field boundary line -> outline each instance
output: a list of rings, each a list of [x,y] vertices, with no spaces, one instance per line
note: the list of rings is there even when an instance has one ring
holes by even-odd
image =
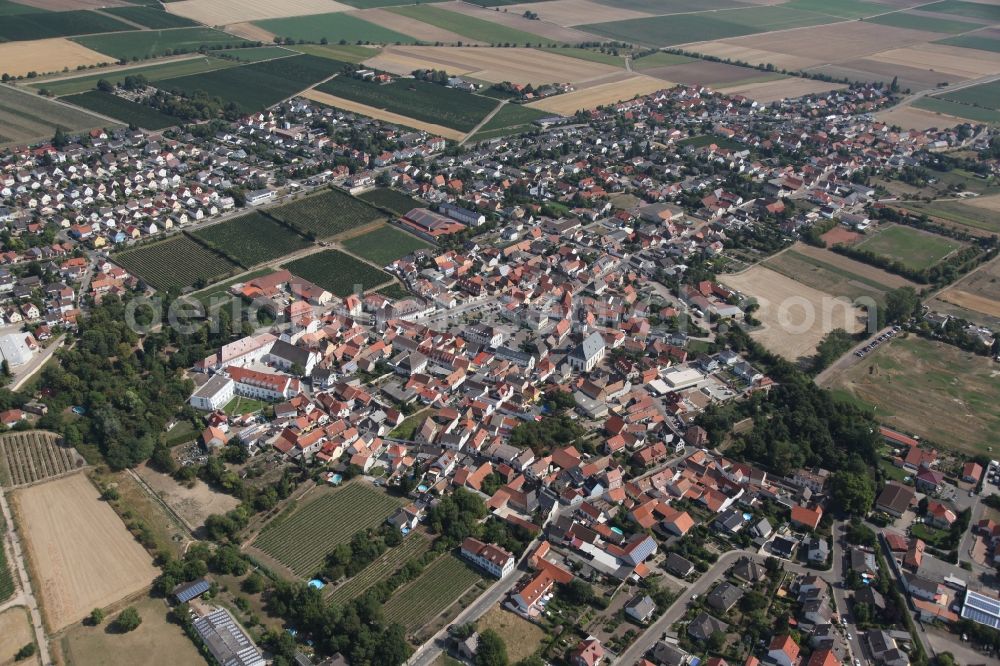
[[[495,117],[498,113],[510,100],[500,100],[496,107],[479,122],[458,144],[458,145],[462,146],[473,136],[487,123]]]
[[[136,482],[143,491],[157,504],[166,511],[167,515],[171,517],[176,524],[181,528],[192,541],[199,541],[194,535],[193,530],[187,522],[168,505],[152,488],[134,469],[128,468],[126,471]]]

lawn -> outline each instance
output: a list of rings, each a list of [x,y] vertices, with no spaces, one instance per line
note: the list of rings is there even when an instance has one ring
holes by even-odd
[[[157,130],[180,124],[179,119],[161,112],[149,106],[130,101],[110,93],[97,90],[92,90],[87,92],[66,96],[61,100],[105,116],[111,117],[128,124],[133,124],[144,129]]]
[[[428,243],[411,234],[392,226],[386,225],[347,240],[343,242],[344,247],[352,253],[376,264],[385,266],[417,250],[432,247]]]
[[[234,102],[243,110],[254,111],[266,108],[295,95],[340,71],[346,63],[301,53],[290,57],[247,64],[242,66],[165,80],[159,83],[159,87],[169,91],[191,94],[197,91],[203,91],[229,102]]]
[[[301,258],[285,265],[294,275],[314,283],[339,297],[345,297],[354,293],[363,292],[390,281],[392,277],[387,273],[337,250],[328,250]]]
[[[254,24],[280,37],[290,37],[296,40],[303,40],[317,42],[324,38],[334,44],[342,40],[352,43],[372,42],[377,43],[416,43],[414,38],[353,16],[339,12],[332,13],[255,21]]]
[[[408,632],[414,632],[448,609],[469,588],[481,579],[479,572],[455,555],[448,554],[442,556],[429,565],[417,579],[394,594],[383,606],[384,617],[387,623],[399,623],[405,626]]]
[[[511,663],[516,663],[533,655],[547,638],[546,632],[539,626],[499,606],[495,606],[491,609],[477,621],[476,628],[481,633],[487,630],[494,630],[503,640],[507,647],[507,653]]]
[[[954,545],[950,536],[950,532],[922,523],[914,523],[911,527],[911,535],[922,540],[929,546],[937,549],[946,551],[951,550]]]
[[[220,250],[246,268],[293,253],[310,245],[309,241],[286,226],[258,212],[254,212],[200,229],[192,233],[195,238],[206,243],[214,249]]]
[[[499,24],[429,5],[420,4],[400,7],[395,7],[389,10],[402,15],[464,36],[471,40],[493,44],[504,44],[508,43],[521,45],[547,43],[554,41],[535,34],[515,29]]]
[[[578,26],[581,30],[623,41],[655,46],[667,46],[698,41],[705,41],[836,22],[837,18],[813,12],[780,7],[759,7],[715,13],[697,13],[626,20]]]
[[[961,242],[945,237],[925,232],[902,225],[894,225],[885,227],[861,243],[856,247],[897,261],[914,270],[922,270],[935,265],[948,255],[963,246]]]
[[[308,237],[326,238],[353,231],[370,224],[383,217],[382,213],[372,206],[342,191],[333,189],[325,189],[320,192],[293,201],[284,205],[266,210],[267,215],[292,226]]]
[[[406,440],[412,440],[419,426],[429,415],[426,409],[423,409],[406,417],[402,423],[390,432],[389,437]]]
[[[237,415],[241,415],[249,413],[255,413],[263,410],[267,407],[268,403],[258,400],[241,396],[236,396],[225,406],[223,411],[230,416]]]
[[[977,25],[964,21],[946,19],[902,12],[893,12],[866,19],[866,21],[887,26],[943,33],[962,33],[977,29]]]
[[[359,480],[306,500],[303,504],[292,507],[268,523],[253,542],[253,547],[263,551],[301,577],[313,576],[322,566],[326,555],[340,544],[347,543],[359,531],[378,526],[401,505],[399,501]]]
[[[830,378],[825,384],[876,407],[876,417],[888,426],[916,434],[936,445],[948,447],[972,454],[989,453],[989,447],[1000,446],[1000,412],[995,408],[1000,402],[1000,379],[996,375],[996,365],[987,359],[946,344],[911,336],[882,345],[860,362]]]
[[[113,34],[78,37],[73,40],[91,49],[111,56],[123,61],[138,60],[198,51],[202,47],[209,48],[242,45],[250,43],[244,39],[205,27],[195,27],[164,30],[131,31]]]
[[[95,89],[98,81],[103,79],[115,84],[122,83],[127,76],[145,76],[149,81],[153,81],[199,73],[211,70],[237,66],[238,63],[209,56],[197,57],[160,64],[136,67],[115,71],[110,71],[54,81],[40,81],[30,86],[36,89],[45,89],[57,96],[79,93]],[[246,51],[254,51],[259,49],[246,49]],[[236,50],[227,53],[235,54]]]
[[[470,131],[497,106],[496,100],[431,83],[414,80],[396,80],[389,84],[382,85],[345,76],[339,76],[317,87],[319,91],[377,108],[400,114],[414,119],[447,127],[464,132]]]
[[[959,200],[949,201],[938,200],[930,203],[913,201],[901,202],[900,207],[918,213],[925,213],[929,216],[950,222],[994,233],[1000,233],[1000,221],[997,217],[997,213],[989,209],[969,205]]]
[[[360,194],[356,197],[384,210],[390,211],[396,215],[403,215],[415,208],[428,208],[427,204],[408,195],[389,188],[377,188]]]
[[[200,282],[209,283],[235,271],[238,267],[226,259],[206,249],[185,235],[177,233],[166,240],[148,244],[116,254],[111,260],[157,289],[182,288],[194,285]]]
[[[374,585],[390,577],[410,560],[421,555],[431,548],[431,540],[419,532],[413,532],[406,537],[402,543],[390,549],[351,578],[334,589],[327,599],[332,603],[343,604],[359,596]]]
[[[0,42],[15,41],[24,41],[68,36],[132,30],[133,27],[109,16],[86,10],[74,11],[24,13],[18,14],[5,14],[0,22]]]

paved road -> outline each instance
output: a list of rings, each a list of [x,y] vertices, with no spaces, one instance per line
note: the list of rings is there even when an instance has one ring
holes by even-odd
[[[33,356],[29,362],[17,368],[15,372],[15,380],[9,388],[13,391],[17,391],[37,372],[41,369],[58,348],[62,347],[66,336],[63,334],[54,339],[44,350]]]
[[[7,502],[4,492],[0,488],[0,509],[8,527],[7,533],[13,556],[13,562],[20,580],[21,597],[27,606],[35,635],[35,640],[42,665],[48,666],[52,665],[47,639],[38,604],[31,587],[31,582],[26,569],[19,535],[16,529],[12,514]]]
[[[846,543],[844,522],[834,522],[832,529],[833,538],[832,557],[832,567],[830,572],[823,572],[822,576],[829,583],[833,593],[839,615],[848,620],[847,630],[851,637],[849,644],[854,658],[864,659],[864,654],[859,632],[848,611],[850,607],[847,600],[848,592],[843,583],[849,564],[845,559],[845,549]],[[838,567],[842,567],[840,576],[836,574]]]
[[[854,352],[864,348],[868,344],[875,340],[878,336],[891,331],[893,327],[886,327],[877,331],[863,341],[851,347],[851,349],[825,369],[815,376],[814,381],[818,386],[822,386],[825,381],[831,377],[837,376],[845,370],[858,363],[865,361],[868,355],[874,352],[874,349],[863,357],[856,356]],[[881,343],[880,346],[888,344],[892,341],[892,338]]]

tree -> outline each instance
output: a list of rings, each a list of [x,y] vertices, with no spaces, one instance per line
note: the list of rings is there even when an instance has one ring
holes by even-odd
[[[265,580],[263,576],[257,572],[253,572],[243,581],[242,586],[243,591],[249,594],[255,594],[263,591],[265,584]]]
[[[726,635],[722,631],[716,630],[711,633],[706,642],[707,649],[711,652],[718,652],[725,645]]]
[[[741,598],[740,603],[740,609],[745,613],[749,613],[766,608],[768,604],[766,596],[759,592],[752,590]]]
[[[104,92],[109,93],[113,92],[115,87],[111,82],[106,79],[101,78],[103,79],[99,79],[96,85],[97,90]]]
[[[875,488],[874,483],[868,475],[863,473],[858,473],[854,470],[842,470],[835,473],[831,480],[831,494],[835,505],[848,514],[864,516],[870,511],[875,499]]]
[[[475,657],[475,662],[476,666],[507,666],[508,662],[507,650],[503,640],[493,629],[488,629],[480,634]]]
[[[25,645],[19,649],[15,656],[15,661],[21,661],[28,658],[32,656],[36,653],[37,647],[35,643],[30,643]]]
[[[913,287],[902,287],[891,291],[886,294],[885,319],[886,323],[897,323],[904,322],[914,315],[920,305],[920,298]]]
[[[94,626],[100,625],[104,621],[105,615],[103,609],[98,608],[94,608],[91,612],[89,617],[90,623]]]
[[[133,631],[141,625],[142,619],[135,607],[129,606],[120,613],[115,622],[115,628],[122,633],[127,633]]]

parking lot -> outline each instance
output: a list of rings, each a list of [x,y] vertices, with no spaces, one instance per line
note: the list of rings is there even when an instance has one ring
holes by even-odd
[[[895,326],[886,332],[882,333],[859,349],[854,352],[854,355],[859,358],[862,358],[870,352],[875,351],[881,344],[890,340],[898,334],[901,329],[901,326]]]

